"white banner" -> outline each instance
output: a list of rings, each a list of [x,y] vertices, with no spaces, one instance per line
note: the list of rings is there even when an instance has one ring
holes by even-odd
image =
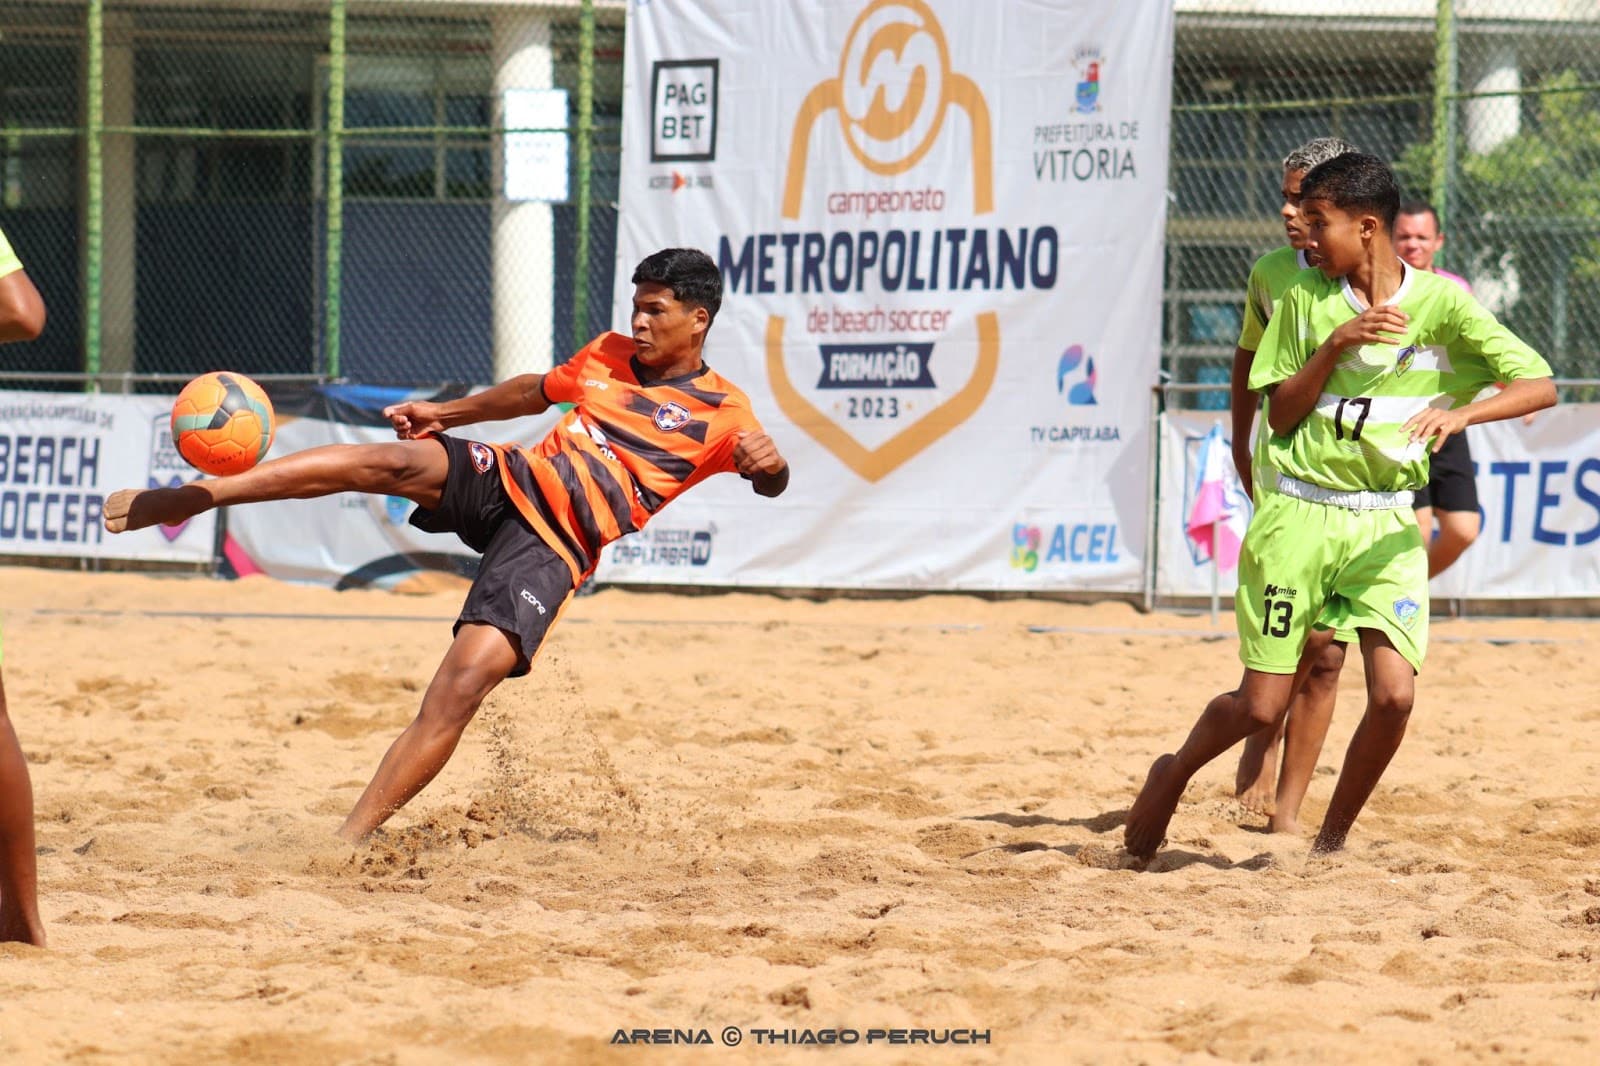
[[[794,469],[790,492],[776,501],[757,499],[740,480],[717,478],[678,501],[649,529],[606,550],[599,577],[609,581],[783,586],[1137,590],[1142,587],[1147,519],[1149,396],[1158,358],[1173,21],[1168,0],[1036,0],[1027,4],[976,4],[960,0],[658,0],[629,7],[615,322],[627,323],[636,262],[664,246],[700,246],[719,261],[727,292],[707,345],[707,362],[744,388]]]
[[[1484,525],[1477,541],[1430,587],[1434,597],[1472,599],[1532,599],[1600,596],[1600,404],[1570,404],[1539,414],[1530,426],[1515,420],[1471,427],[1468,432]],[[1158,596],[1208,596],[1211,590],[1211,564],[1200,561],[1184,530],[1200,441],[1215,423],[1228,421],[1226,413],[1169,412],[1163,422],[1159,485],[1156,586]],[[1222,596],[1231,596],[1237,584],[1236,574],[1226,571],[1219,580]]]
[[[177,527],[157,527],[113,536],[104,531],[102,517],[105,497],[117,489],[177,485],[202,476],[177,455],[170,436],[171,397],[0,391],[0,555],[208,562],[214,557],[216,517],[208,513]]]

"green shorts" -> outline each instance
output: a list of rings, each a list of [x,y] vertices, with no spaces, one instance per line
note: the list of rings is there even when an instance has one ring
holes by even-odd
[[[1414,669],[1420,669],[1427,647],[1429,605],[1426,549],[1410,507],[1360,511],[1298,499],[1275,491],[1261,502],[1249,526],[1241,553],[1235,609],[1244,666],[1265,673],[1294,674],[1312,627],[1336,629],[1336,640],[1354,639],[1356,629],[1371,628],[1385,633]]]
[[[1266,420],[1266,406],[1263,404],[1259,417],[1260,432],[1258,433],[1252,457],[1253,503],[1257,513],[1269,497],[1279,495],[1277,484],[1278,473],[1268,459]],[[1324,625],[1324,628],[1336,628],[1334,640],[1343,643],[1350,644],[1359,642],[1359,635],[1352,629]]]

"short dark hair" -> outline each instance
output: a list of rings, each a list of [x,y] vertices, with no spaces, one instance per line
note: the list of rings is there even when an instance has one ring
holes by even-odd
[[[1428,201],[1416,199],[1403,202],[1398,211],[1399,215],[1414,215],[1429,214],[1433,219],[1436,231],[1440,230],[1440,222],[1437,210]]]
[[[1304,178],[1301,189],[1301,202],[1316,199],[1327,200],[1341,210],[1364,210],[1373,212],[1383,220],[1386,230],[1391,231],[1399,209],[1400,197],[1398,185],[1390,168],[1380,158],[1362,153],[1345,153],[1317,165]]]
[[[720,271],[714,261],[703,251],[693,248],[668,248],[649,255],[640,261],[631,278],[632,283],[658,284],[671,290],[675,298],[683,303],[703,307],[713,322],[720,308],[723,286]]]

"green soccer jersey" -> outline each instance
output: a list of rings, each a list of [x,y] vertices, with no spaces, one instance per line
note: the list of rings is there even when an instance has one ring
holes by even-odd
[[[3,231],[0,231],[0,278],[22,269],[22,264],[10,245]]]
[[[1284,245],[1258,258],[1252,267],[1248,278],[1242,328],[1237,347],[1252,352],[1257,351],[1266,326],[1272,316],[1274,305],[1298,274],[1308,266],[1303,251]]]
[[[1268,452],[1273,467],[1290,477],[1335,491],[1396,491],[1420,488],[1428,482],[1430,442],[1410,442],[1403,423],[1428,405],[1449,409],[1464,403],[1495,382],[1552,376],[1549,365],[1452,281],[1404,265],[1404,279],[1391,301],[1410,317],[1400,344],[1368,344],[1342,352],[1312,411],[1286,435],[1271,435]],[[1296,373],[1335,329],[1365,309],[1344,279],[1328,279],[1318,271],[1305,271],[1283,294],[1252,362],[1249,386],[1265,391]]]

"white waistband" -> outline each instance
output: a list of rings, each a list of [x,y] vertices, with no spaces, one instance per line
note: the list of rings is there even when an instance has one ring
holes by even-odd
[[[1388,492],[1372,491],[1337,491],[1310,484],[1291,477],[1279,471],[1277,489],[1284,495],[1303,500],[1357,511],[1374,510],[1407,509],[1413,506],[1414,492],[1410,490]]]

